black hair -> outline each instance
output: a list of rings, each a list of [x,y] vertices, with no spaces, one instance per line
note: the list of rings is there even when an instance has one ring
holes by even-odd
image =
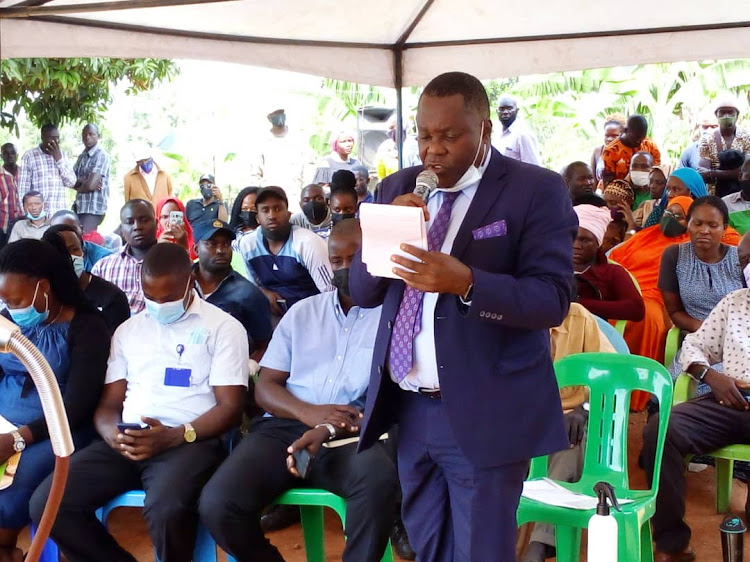
[[[231,211],[230,216],[229,224],[232,229],[236,230],[240,228],[240,217],[242,203],[246,196],[257,193],[260,189],[260,187],[255,187],[251,186],[245,188],[240,191],[234,200]]]
[[[142,277],[147,277],[151,278],[162,277],[169,275],[182,276],[188,277],[192,270],[192,266],[190,258],[185,248],[177,244],[161,243],[155,245],[147,252],[142,264]]]
[[[724,201],[719,196],[709,195],[694,200],[688,210],[687,217],[686,216],[688,222],[690,221],[692,213],[699,207],[704,206],[709,206],[715,208],[721,213],[725,227],[729,224],[729,211]]]
[[[84,130],[89,127],[93,128],[96,134],[98,135],[100,134],[98,126],[96,124],[88,122],[90,123],[85,124],[82,130]]]
[[[571,178],[572,171],[576,168],[581,167],[585,167],[590,168],[589,164],[582,161],[576,161],[567,165],[562,176],[567,180]]]
[[[328,240],[330,241],[340,236],[355,235],[361,245],[362,232],[359,219],[353,218],[341,220],[333,226]]]
[[[73,211],[68,209],[64,209],[56,212],[50,217],[50,222],[57,218],[61,217],[66,216],[74,217],[80,225],[80,217]]]
[[[68,254],[65,242],[60,233],[63,232],[71,232],[75,234],[83,248],[83,240],[79,231],[75,228],[66,224],[52,225],[45,231],[42,237],[42,240],[56,246],[59,240],[62,242],[62,247],[65,251],[66,254]]]
[[[359,198],[355,188],[347,185],[345,186],[340,186],[331,189],[329,201],[333,198],[334,195],[341,197],[342,196],[350,196],[353,201],[355,206],[357,205]]]
[[[15,146],[12,142],[8,142],[0,146],[0,150],[2,150],[9,146],[14,148],[15,150]]]
[[[45,123],[41,128],[41,133],[42,135],[48,132],[58,130],[58,126],[52,123]]]
[[[8,245],[0,251],[0,274],[19,274],[33,278],[49,280],[52,292],[61,303],[71,306],[78,312],[94,312],[95,310],[86,297],[81,289],[68,252],[62,255],[57,248],[44,241],[32,239],[22,239]]]
[[[440,75],[432,79],[427,85],[420,96],[443,97],[447,97],[459,94],[463,96],[465,107],[473,109],[478,112],[483,119],[488,119],[490,115],[490,108],[488,95],[481,81],[472,75],[462,72],[449,72]]]
[[[28,199],[32,197],[38,197],[42,199],[42,201],[44,201],[44,197],[41,192],[33,190],[30,190],[23,195],[22,200],[22,204],[25,204]]]
[[[341,169],[332,174],[330,185],[332,191],[333,191],[341,187],[349,187],[354,188],[356,185],[356,178],[353,172],[345,169]]]
[[[654,158],[652,154],[650,152],[646,151],[639,151],[634,153],[631,159],[631,163],[635,157],[639,155],[643,155],[651,159],[653,165]]]
[[[122,212],[127,208],[131,208],[137,205],[143,204],[149,207],[155,217],[155,209],[153,205],[150,201],[144,199],[136,198],[126,201],[120,211],[120,216],[122,216]]]
[[[351,170],[354,174],[354,172],[361,172],[367,180],[369,177],[369,170],[365,165],[361,164],[357,164],[357,165],[352,166]]]
[[[607,207],[607,205],[603,198],[593,193],[588,193],[579,196],[574,199],[572,203],[574,206],[586,204],[591,205],[598,207]]]
[[[648,122],[646,118],[642,115],[638,114],[633,114],[628,117],[627,122],[627,128],[631,129],[635,129],[640,132],[647,133],[648,129]]]

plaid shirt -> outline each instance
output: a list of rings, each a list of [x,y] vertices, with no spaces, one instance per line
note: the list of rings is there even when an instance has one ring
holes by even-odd
[[[53,157],[45,153],[38,146],[24,153],[21,160],[18,190],[20,196],[31,190],[39,191],[43,195],[47,212],[51,215],[60,210],[67,209],[66,188],[74,188],[76,181],[76,175],[64,154],[59,161],[55,161]]]
[[[94,275],[101,277],[119,287],[127,296],[132,316],[139,313],[146,307],[141,282],[142,260],[137,260],[130,252],[130,248],[127,244],[122,251],[103,258],[96,263],[91,272]]]
[[[97,173],[101,175],[101,189],[88,193],[77,193],[75,202],[77,213],[81,214],[106,215],[109,193],[110,157],[98,144],[91,149],[80,154],[73,168],[78,181],[84,181],[92,174]]]
[[[15,177],[2,167],[0,167],[0,228],[8,235],[10,225],[14,220],[23,215],[23,211],[19,202],[18,191]]]

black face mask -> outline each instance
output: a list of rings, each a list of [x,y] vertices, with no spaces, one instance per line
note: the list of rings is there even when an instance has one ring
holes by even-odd
[[[623,212],[617,209],[610,209],[610,214],[613,220],[616,221],[623,220],[624,216]]]
[[[660,226],[660,230],[666,237],[671,238],[677,237],[687,232],[687,227],[683,225],[672,216],[664,216],[661,221]]]
[[[202,197],[206,200],[210,199],[213,195],[211,186],[207,186],[209,187],[201,187],[200,189]]]
[[[342,294],[348,297],[350,296],[349,285],[349,276],[350,268],[343,268],[337,270],[333,272],[333,276],[332,283]]]
[[[278,114],[271,117],[269,119],[273,126],[280,128],[285,126],[286,116],[282,113],[283,114]]]
[[[739,180],[738,183],[742,196],[746,201],[750,201],[750,180]]]
[[[346,219],[356,218],[356,213],[332,213],[331,216],[332,225],[336,225],[339,222]]]
[[[251,211],[241,211],[239,214],[239,218],[241,226],[255,229],[258,225],[257,218],[257,212]]]
[[[262,232],[264,237],[268,240],[275,242],[280,242],[288,240],[292,227],[291,223],[286,225],[278,227],[278,228],[272,231],[262,227]]]
[[[302,205],[301,208],[305,216],[311,224],[318,225],[324,221],[328,214],[328,208],[326,202],[313,201],[309,201]]]

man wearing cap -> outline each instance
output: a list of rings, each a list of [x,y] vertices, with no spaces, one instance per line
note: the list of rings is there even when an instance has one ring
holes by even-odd
[[[288,192],[294,207],[292,211],[297,211],[297,202],[303,186],[304,170],[306,165],[312,160],[309,154],[309,150],[303,138],[291,131],[287,123],[287,117],[284,109],[277,109],[266,116],[271,125],[271,129],[265,134],[260,136],[254,157],[252,158],[251,179],[250,184],[265,187],[274,185],[283,187]]]
[[[158,166],[153,159],[151,149],[145,146],[137,148],[134,154],[136,162],[136,167],[127,173],[124,177],[125,202],[134,199],[142,199],[148,201],[155,206],[162,199],[173,196],[172,178]]]
[[[210,225],[214,220],[228,221],[228,214],[220,189],[216,186],[214,176],[210,174],[205,174],[200,177],[199,185],[202,198],[188,201],[186,205],[186,217],[193,228],[200,224]]]
[[[325,242],[312,231],[291,224],[287,197],[283,189],[276,187],[268,187],[259,191],[256,198],[257,219],[261,227],[241,238],[240,250],[246,265],[249,279],[261,289],[269,301],[272,312],[276,318],[281,317],[287,308],[304,298],[331,290],[332,273]]]
[[[200,223],[194,226],[195,252],[199,258],[193,267],[196,289],[200,297],[237,319],[244,326],[248,337],[250,357],[259,362],[271,338],[272,330],[269,303],[261,291],[232,268],[232,242],[235,238],[235,233],[228,224],[217,219],[210,223]]]
[[[740,173],[740,167],[723,171],[719,169],[719,153],[729,150],[736,150],[746,155],[750,154],[750,132],[739,129],[736,125],[740,112],[738,102],[730,96],[717,100],[715,108],[715,115],[719,124],[719,129],[703,136],[700,142],[700,153],[699,172],[707,184],[715,185],[718,180],[738,180]]]

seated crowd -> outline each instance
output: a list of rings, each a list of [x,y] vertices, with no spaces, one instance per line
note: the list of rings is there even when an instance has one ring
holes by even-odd
[[[357,436],[363,413],[381,308],[360,308],[349,293],[349,265],[363,242],[357,215],[360,203],[374,201],[366,183],[367,169],[350,156],[353,137],[340,134],[332,144],[333,151],[299,195],[299,212],[292,214],[284,187],[243,188],[229,207],[211,174],[199,177],[200,198],[184,203],[173,194],[171,180],[145,152],[124,179],[126,198],[116,235],[97,232],[108,206],[110,163],[94,124],[82,129],[83,151],[73,167],[60,150],[57,127],[44,125],[40,145],[26,153],[18,166],[13,145],[3,145],[3,186],[12,188],[0,205],[0,225],[9,242],[0,252],[0,294],[5,314],[36,345],[52,367],[63,394],[76,447],[66,490],[51,535],[69,561],[135,561],[96,518],[96,509],[133,488],[146,490],[144,515],[158,558],[169,561],[191,561],[199,521],[209,530],[219,546],[239,560],[283,561],[266,536],[273,500],[288,489],[305,486],[326,489],[347,499],[345,561],[379,561],[390,539],[401,557],[415,559],[399,517],[401,498],[395,454],[396,427],[376,446],[356,455],[356,439],[339,446],[331,441]],[[714,112],[718,124],[697,140],[685,166],[673,170],[647,135],[648,123],[641,115],[606,120],[604,145],[595,150],[590,163],[574,161],[562,172],[580,225],[573,246],[573,302],[563,323],[549,332],[552,359],[586,351],[629,352],[664,362],[668,330],[679,329],[680,349],[669,366],[674,377],[685,371],[702,383],[701,397],[676,407],[670,423],[653,526],[658,561],[693,560],[685,521],[684,457],[749,439],[742,429],[750,398],[749,281],[750,231],[750,143],[737,125],[738,104],[722,100]],[[40,519],[49,493],[54,460],[39,397],[24,366],[11,355],[0,354],[0,416],[16,429],[0,435],[0,462],[11,468],[0,481],[0,562],[23,560],[16,541],[22,528]],[[550,456],[549,476],[566,482],[580,479],[588,416],[588,389],[576,387],[560,391],[570,448]],[[554,555],[554,527],[541,525],[519,536],[518,551],[523,562],[538,562]],[[644,435],[644,466],[652,476],[659,408],[654,404]],[[640,411],[649,406],[650,394],[634,392],[630,409]],[[303,449],[314,459],[307,471],[296,465]],[[65,207],[66,189],[76,191],[73,211]],[[730,169],[728,149],[744,157]]]

